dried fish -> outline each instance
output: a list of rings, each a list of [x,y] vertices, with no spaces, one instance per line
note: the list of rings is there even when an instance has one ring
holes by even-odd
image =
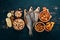
[[[37,7],[34,12],[35,20],[34,26],[35,24],[38,20],[38,15],[40,11],[40,7]]]
[[[29,28],[29,35],[32,35],[32,21],[28,12],[27,13],[25,8],[24,13],[25,17],[24,15],[26,22],[25,20],[28,30]]]
[[[27,11],[28,10],[24,9],[24,20],[26,24],[26,17]]]
[[[35,17],[33,9],[33,7],[31,6],[28,13],[29,13],[30,16],[33,23],[35,22]]]

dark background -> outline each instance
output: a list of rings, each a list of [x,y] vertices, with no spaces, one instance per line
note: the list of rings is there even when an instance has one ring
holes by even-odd
[[[0,40],[60,40],[60,0],[0,0]],[[34,35],[30,36],[29,37],[28,30],[25,25],[25,28],[21,31],[17,31],[12,28],[7,29],[3,28],[6,27],[5,19],[8,12],[12,10],[15,10],[19,8],[22,8],[22,10],[26,8],[28,10],[31,5],[35,10],[37,6],[38,8],[38,5],[41,9],[42,11],[42,7],[46,6],[49,10],[51,12],[52,18],[50,21],[54,21],[55,23],[53,30],[51,32],[47,32],[45,31],[41,33],[37,33],[33,28],[33,34]]]

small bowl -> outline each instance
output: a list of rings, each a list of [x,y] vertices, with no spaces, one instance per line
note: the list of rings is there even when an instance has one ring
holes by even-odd
[[[41,11],[39,14],[39,19],[43,22],[48,22],[51,18],[52,17],[48,11],[46,9],[45,11]]]
[[[24,28],[25,24],[23,20],[21,19],[15,19],[13,23],[13,28],[16,30],[22,30]]]
[[[43,32],[45,28],[45,24],[42,22],[37,22],[35,25],[34,29],[38,32]]]

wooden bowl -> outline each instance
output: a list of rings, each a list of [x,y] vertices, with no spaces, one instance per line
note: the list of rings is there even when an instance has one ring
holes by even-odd
[[[42,22],[37,22],[35,25],[34,29],[38,32],[43,32],[45,28],[45,24]]]
[[[25,24],[23,20],[21,19],[15,19],[13,23],[13,28],[16,30],[22,30],[24,28]]]
[[[42,11],[39,13],[39,19],[43,22],[48,22],[51,18],[52,17],[48,11],[46,10]]]

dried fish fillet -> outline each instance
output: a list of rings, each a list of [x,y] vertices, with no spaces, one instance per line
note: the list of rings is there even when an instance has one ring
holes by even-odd
[[[29,34],[31,37],[32,33],[32,22],[31,18],[29,14],[26,10],[25,8],[24,13],[24,19],[28,29],[29,29]]]
[[[40,7],[37,7],[34,12],[35,16],[35,22],[39,21],[38,20],[38,15],[40,11]]]
[[[24,19],[25,23],[27,23],[26,19],[27,11],[28,10],[24,9]]]
[[[26,23],[28,30],[29,28],[29,35],[32,35],[32,29],[33,25],[32,27],[32,21],[29,15],[27,13],[26,17],[27,25]]]
[[[30,16],[33,23],[35,22],[35,17],[33,9],[33,7],[31,6],[28,12]]]
[[[35,19],[34,17],[35,21],[33,25],[34,26],[37,21],[38,23],[38,16],[40,11],[40,7],[37,7],[34,12]]]

